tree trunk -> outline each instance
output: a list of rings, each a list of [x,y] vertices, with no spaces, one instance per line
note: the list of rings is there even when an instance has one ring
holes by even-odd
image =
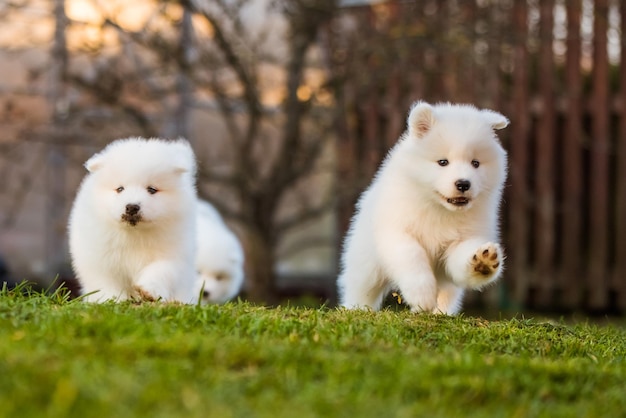
[[[66,256],[65,239],[65,226],[66,222],[65,213],[66,200],[65,187],[65,175],[66,159],[62,142],[65,135],[69,106],[67,102],[66,87],[66,80],[68,57],[66,35],[67,19],[64,0],[56,0],[54,4],[55,29],[53,46],[51,51],[50,88],[49,98],[52,109],[52,128],[47,136],[48,144],[46,163],[46,235],[46,258],[47,272],[52,275],[51,280],[59,273]]]
[[[278,296],[276,290],[274,266],[276,261],[274,251],[275,246],[268,235],[256,230],[247,230],[245,242],[246,244],[246,264],[248,280],[246,289],[247,299],[255,303],[274,304],[278,302]]]
[[[175,113],[174,128],[175,132],[169,136],[176,137],[183,137],[190,140],[190,121],[193,103],[193,84],[190,75],[192,64],[193,33],[192,12],[187,6],[183,6],[183,16],[180,24],[179,59],[178,57],[179,68],[177,78],[177,91],[179,98],[179,102]]]

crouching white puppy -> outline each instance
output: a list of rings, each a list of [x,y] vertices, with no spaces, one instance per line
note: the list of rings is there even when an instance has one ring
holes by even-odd
[[[156,139],[128,138],[113,142],[86,162],[85,166],[89,172],[83,180],[76,197],[69,217],[69,244],[74,269],[87,300],[95,302],[130,299],[193,302],[194,296],[195,225],[196,221],[195,158],[189,143],[183,140],[171,141]]]
[[[346,239],[342,259],[342,271],[338,279],[341,304],[346,307],[368,307],[378,310],[386,293],[396,288],[413,311],[455,314],[460,310],[463,293],[466,288],[479,289],[499,278],[503,268],[504,254],[499,244],[498,211],[507,169],[507,156],[494,131],[508,126],[508,120],[501,114],[488,110],[480,110],[468,105],[443,104],[434,106],[418,101],[410,111],[407,130],[390,152],[369,188],[361,196]]]
[[[197,245],[196,268],[198,276],[196,282],[196,292],[202,303],[222,303],[235,297],[241,289],[244,279],[244,254],[240,243],[235,234],[229,229],[216,209],[206,201],[199,201],[197,216]]]

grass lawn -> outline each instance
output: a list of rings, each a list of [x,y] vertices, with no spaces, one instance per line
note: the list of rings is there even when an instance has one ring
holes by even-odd
[[[177,417],[445,417],[617,417],[626,415],[626,330],[618,327],[556,324],[527,319],[488,321],[480,318],[419,315],[404,311],[363,312],[320,308],[267,308],[241,303],[201,307],[153,303],[138,305],[130,303],[97,305],[67,300],[61,292],[47,296],[41,293],[1,290],[0,297],[0,417]]]

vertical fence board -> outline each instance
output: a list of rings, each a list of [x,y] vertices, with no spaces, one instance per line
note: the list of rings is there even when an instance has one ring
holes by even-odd
[[[349,113],[347,102],[351,99],[347,99],[349,88],[346,88],[338,98],[338,102],[341,103],[341,110],[337,119],[337,129],[338,133],[337,148],[338,157],[336,167],[337,177],[342,180],[338,182],[336,188],[338,195],[337,207],[338,225],[340,231],[344,232],[348,230],[351,217],[353,213],[356,196],[355,186],[357,186],[357,174],[359,170],[359,163],[357,159],[357,140],[353,121],[355,117]],[[343,238],[339,238],[340,246]]]
[[[337,180],[335,187],[337,194],[337,224],[340,232],[337,241],[339,251],[341,251],[345,234],[348,230],[361,186],[360,177],[362,177],[363,168],[361,152],[362,144],[358,116],[358,83],[344,83],[336,92],[336,96],[338,111],[336,118],[337,133],[336,150],[337,154],[336,165]],[[328,28],[328,35],[325,39],[328,45],[330,62],[339,65],[333,69],[339,79],[349,76],[350,69],[346,62],[335,61],[335,53],[345,54],[351,59],[354,55],[354,51],[345,51],[345,40],[341,40],[334,35],[339,29],[331,23]],[[363,20],[362,13],[357,13],[355,19]]]
[[[614,221],[616,226],[615,231],[615,241],[614,258],[616,263],[613,282],[618,294],[617,304],[620,309],[626,310],[626,6],[625,2],[620,2],[621,24],[621,59],[619,75],[620,83],[619,102],[619,128],[617,141],[616,174],[616,207]]]
[[[511,138],[509,146],[510,154],[510,184],[507,204],[509,221],[507,234],[509,245],[507,249],[509,256],[509,277],[515,279],[512,283],[513,298],[517,302],[523,302],[526,298],[529,286],[528,265],[528,202],[529,198],[527,182],[529,115],[528,110],[529,103],[528,88],[528,53],[526,42],[528,31],[527,17],[528,11],[526,2],[514,2],[513,13],[513,23],[516,32],[514,50],[514,72]]]
[[[501,25],[494,25],[492,33],[488,40],[488,61],[492,63],[488,68],[487,85],[483,87],[486,89],[486,96],[482,101],[480,97],[476,98],[478,104],[482,106],[487,106],[492,107],[497,104],[501,104],[501,100],[502,79],[500,75],[501,71],[499,64],[501,56],[501,41],[503,37],[502,29]],[[502,12],[500,4],[494,4],[489,9],[489,19],[497,22]]]
[[[472,103],[476,98],[476,90],[481,88],[481,87],[472,82],[467,82],[467,80],[476,80],[475,67],[473,64],[474,58],[472,54],[468,54],[461,57],[461,64],[456,72],[461,87],[458,92],[459,100],[465,103]],[[476,20],[477,16],[476,8],[477,6],[474,1],[464,1],[459,3],[461,18],[461,22],[457,22],[460,24],[464,24],[464,22],[471,22]]]
[[[366,147],[365,176],[372,177],[381,158],[380,151],[380,142],[379,101],[376,92],[376,87],[372,85],[370,92],[369,91],[370,96],[364,106],[365,107],[363,112],[365,116],[364,122],[364,136]]]
[[[562,153],[563,163],[561,176],[562,180],[562,187],[561,249],[560,256],[562,267],[559,284],[562,291],[561,303],[566,307],[571,308],[575,307],[581,302],[581,252],[583,247],[581,243],[581,222],[582,188],[583,180],[581,175],[582,171],[581,152],[583,127],[582,122],[582,87],[581,60],[581,0],[570,0],[567,11],[567,48],[566,65],[567,105],[565,130]]]
[[[398,68],[394,68],[393,72],[389,76],[387,94],[385,100],[385,107],[384,112],[387,117],[387,125],[384,134],[384,148],[390,148],[396,143],[399,136],[403,130],[406,116],[408,112],[401,100],[402,95],[401,88],[401,77]]]
[[[555,231],[554,224],[555,199],[554,192],[554,148],[555,126],[554,73],[555,75],[554,56],[552,47],[554,20],[554,0],[542,0],[540,4],[540,18],[539,27],[540,44],[539,83],[541,106],[538,116],[538,129],[535,150],[536,221],[535,226],[534,252],[537,268],[537,303],[541,306],[546,306],[551,300],[553,287]]]
[[[592,127],[590,171],[590,236],[588,284],[589,288],[589,306],[593,309],[600,309],[606,306],[608,297],[606,264],[608,249],[608,163],[608,67],[607,42],[608,0],[595,0],[594,5],[593,42],[593,86],[592,109],[593,122]]]

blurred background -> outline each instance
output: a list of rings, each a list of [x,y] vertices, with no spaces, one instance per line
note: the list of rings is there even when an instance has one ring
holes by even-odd
[[[499,133],[511,160],[502,214],[502,232],[508,258],[505,279],[487,291],[468,294],[466,306],[484,309],[573,311],[622,313],[626,308],[626,81],[625,2],[613,0],[171,0],[0,0],[0,280],[10,283],[28,279],[49,287],[55,280],[75,286],[67,248],[66,225],[70,206],[85,171],[81,164],[110,141],[127,136],[188,137],[199,159],[198,192],[218,208],[247,249],[245,299],[271,304],[289,301],[333,305],[336,301],[335,282],[341,243],[358,196],[368,184],[382,159],[404,129],[408,109],[414,100],[464,102],[498,110],[510,118],[511,126]]]

